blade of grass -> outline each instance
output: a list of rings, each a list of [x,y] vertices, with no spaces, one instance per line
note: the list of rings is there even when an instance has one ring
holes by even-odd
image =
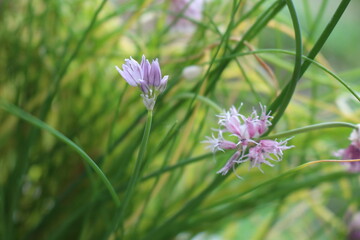
[[[199,194],[195,197],[189,201],[177,212],[172,216],[166,220],[163,224],[149,232],[143,239],[145,240],[158,239],[166,239],[171,229],[172,224],[181,216],[187,212],[190,211],[194,210],[200,203],[204,201],[207,195],[209,194],[225,180],[229,175],[223,176],[221,176],[217,175],[211,183]]]
[[[330,21],[325,28],[321,35],[316,42],[314,46],[309,53],[307,57],[312,60],[313,60],[320,51],[342,16],[351,0],[342,0]],[[289,89],[290,89],[290,84],[288,83],[287,85],[282,91],[278,97],[274,100],[269,109],[273,112],[273,113],[277,111]],[[308,60],[304,61],[301,67],[300,75],[298,79],[299,80],[303,74],[304,74],[312,62]]]
[[[293,73],[291,79],[288,84],[288,88],[282,100],[279,104],[279,108],[275,109],[277,110],[276,114],[272,120],[272,124],[269,128],[267,132],[271,132],[274,127],[275,127],[277,123],[284,113],[295,91],[296,85],[301,76],[302,55],[303,51],[301,31],[300,23],[297,14],[295,7],[292,0],[286,0],[287,5],[290,13],[293,24],[295,35],[295,47],[296,51],[294,67]],[[274,109],[270,105],[269,111],[275,113]]]
[[[322,19],[324,15],[326,8],[329,2],[329,0],[323,0],[320,7],[319,8],[318,13],[317,11],[316,16],[312,26],[311,27],[309,31],[308,37],[308,41],[313,42],[314,34],[316,33],[317,29],[322,21]]]
[[[316,61],[305,56],[302,56],[303,59],[310,62],[314,65],[330,75],[346,88],[356,99],[360,101],[360,97],[343,79],[327,68],[321,64]],[[230,56],[226,56],[226,58],[237,56],[244,56],[252,54],[257,54],[274,53],[278,53],[291,55],[295,55],[296,53],[292,51],[285,50],[279,49],[261,49],[259,50],[249,51],[247,52],[235,54]]]
[[[236,63],[242,74],[245,80],[249,86],[251,91],[253,95],[257,101],[257,102],[261,102],[259,94],[256,92],[254,84],[252,82],[246,73],[246,72],[244,68],[236,58],[235,59]],[[210,16],[209,19],[210,23],[215,27],[213,28],[217,30],[215,31],[221,36],[222,34],[220,30],[216,25],[216,24]],[[226,46],[228,51],[231,52],[231,47],[228,45]],[[255,5],[254,9],[256,7]],[[224,55],[226,56],[225,53]],[[236,24],[235,25],[236,27]]]
[[[116,206],[120,206],[120,202],[114,189],[104,173],[102,171],[86,152],[60,132],[43,122],[37,118],[29,114],[16,106],[6,102],[0,98],[0,108],[28,122],[33,125],[50,133],[58,139],[66,144],[77,153],[82,157],[85,161],[95,172],[104,184],[108,190],[111,195]]]
[[[259,16],[257,20],[248,31],[244,34],[242,38],[229,55],[232,55],[240,51],[245,46],[244,41],[251,41],[267,24],[270,20],[274,18],[277,14],[285,5],[285,1],[277,1],[266,10],[263,14]],[[205,92],[205,95],[209,94],[215,87],[218,80],[228,64],[230,63],[231,59],[226,59],[220,62],[216,68],[211,72],[209,80],[209,84]]]
[[[125,192],[123,201],[122,202],[121,208],[119,208],[118,216],[115,221],[114,224],[114,228],[115,232],[119,227],[121,232],[120,235],[123,236],[123,223],[124,217],[126,213],[128,205],[133,196],[136,186],[139,181],[141,177],[141,166],[143,165],[143,161],[145,153],[147,147],[147,143],[150,135],[152,121],[153,115],[152,111],[148,111],[147,117],[147,121],[145,127],[143,136],[142,140],[140,144],[140,149],[137,160],[135,164],[135,168],[133,174],[131,178],[128,186]]]
[[[95,25],[98,16],[101,11],[105,5],[107,1],[108,0],[103,0],[97,8],[88,26],[85,30],[70,57],[60,69],[54,81],[51,89],[50,89],[41,111],[40,115],[40,119],[42,119],[43,120],[46,116],[51,106],[52,102],[56,95],[58,91],[61,81],[67,72],[68,69],[71,64],[78,54],[87,37]]]
[[[357,129],[357,126],[354,124],[343,122],[326,122],[328,123],[323,123],[315,124],[303,127],[296,129],[291,130],[284,132],[278,133],[273,135],[261,137],[260,139],[269,139],[280,138],[284,137],[293,136],[297,134],[303,133],[316,130],[330,128],[334,128],[345,127],[350,128]]]
[[[294,168],[288,170],[273,178],[266,180],[259,184],[241,193],[234,196],[229,197],[211,205],[205,208],[208,210],[217,208],[222,205],[239,200],[240,201],[234,205],[239,205],[239,202],[243,201],[254,201],[259,198],[263,197],[262,195],[268,194],[269,188],[274,194],[280,194],[272,190],[279,189],[280,193],[281,194],[285,193],[290,189],[294,190],[303,188],[305,186],[313,186],[321,181],[326,181],[340,177],[352,177],[356,174],[350,174],[344,171],[332,173],[331,174],[327,173],[322,176],[316,176],[314,180],[314,178],[307,178],[303,181],[292,185],[284,179],[299,173],[304,169],[314,164],[321,163],[327,163],[331,162],[340,163],[345,161],[343,160],[316,160],[318,161],[313,161],[302,164]],[[265,190],[248,198],[243,199],[243,197],[259,189]],[[270,188],[269,185],[275,185],[280,184],[288,185],[282,187]],[[352,160],[346,160],[349,162],[356,162],[360,161],[360,159],[356,159]],[[231,212],[231,209],[227,210]],[[323,180],[318,180],[320,178]]]
[[[265,240],[271,231],[273,227],[278,220],[281,216],[281,211],[284,205],[285,199],[286,198],[280,198],[275,209],[274,209],[270,219],[266,219],[265,221],[258,231],[256,231],[256,233],[251,240]]]
[[[173,170],[178,168],[183,167],[189,164],[194,163],[212,156],[214,154],[212,153],[206,153],[208,154],[199,155],[201,156],[191,158],[181,161],[178,163],[171,166],[164,167],[159,170],[156,171],[147,175],[142,178],[142,181],[145,181],[154,177],[156,177],[162,174]]]
[[[181,99],[194,99],[194,98],[207,105],[213,109],[218,113],[220,113],[222,112],[222,108],[220,106],[210,99],[204,96],[199,95],[192,93],[182,93],[178,95],[177,95],[172,98],[172,100]]]
[[[133,236],[132,239],[136,239],[140,238],[138,236],[139,232],[137,231],[141,225],[141,223],[145,215],[145,212],[147,212],[147,207],[149,203],[152,199],[152,196],[157,185],[160,179],[160,175],[158,175],[155,180],[152,186],[148,192],[143,205],[142,208],[141,213],[140,213],[135,225],[133,228],[131,235]],[[162,141],[162,142],[158,145],[162,147],[165,143],[169,142],[171,144],[170,145],[165,156],[164,155],[163,161],[161,165],[161,169],[163,169],[168,163],[171,158],[171,154],[173,153],[175,145],[176,139],[176,137],[172,138],[170,138],[171,135],[174,130],[176,125],[178,125],[176,121],[171,127],[166,135]],[[143,181],[144,177],[140,180]],[[156,156],[152,156],[150,157],[154,157]],[[158,152],[158,149],[157,151],[154,152]]]
[[[29,162],[29,154],[31,146],[36,142],[38,137],[39,133],[38,129],[32,128],[28,138],[25,144],[22,144],[22,148],[18,155],[18,158],[15,166],[10,178],[11,185],[9,185],[7,190],[10,197],[8,209],[7,221],[9,225],[8,228],[10,232],[13,227],[12,214],[14,214],[15,209],[18,204],[22,181],[30,163]],[[89,25],[82,36],[75,49],[68,60],[63,67],[60,67],[60,69],[56,76],[54,81],[51,86],[45,101],[44,101],[40,110],[40,115],[39,119],[43,121],[46,117],[51,107],[52,102],[57,92],[60,85],[61,81],[65,75],[70,65],[77,55],[79,51],[90,31],[93,27],[96,21],[98,15],[104,6],[107,0],[103,0],[95,12],[91,21]],[[24,25],[20,25],[20,29],[21,27]],[[114,198],[116,195],[113,195]]]

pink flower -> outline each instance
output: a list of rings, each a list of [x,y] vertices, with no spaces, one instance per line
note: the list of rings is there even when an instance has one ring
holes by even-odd
[[[205,143],[209,143],[209,145],[207,148],[211,149],[213,152],[220,151],[224,151],[224,149],[233,149],[237,148],[237,145],[234,143],[230,141],[225,140],[222,135],[222,132],[220,131],[217,138],[216,139],[212,133],[212,137],[207,137],[206,136],[207,140],[202,142]]]
[[[251,167],[258,167],[261,172],[264,172],[261,168],[261,164],[265,164],[270,166],[273,167],[274,165],[268,161],[266,160],[281,161],[283,154],[282,150],[286,150],[293,147],[294,146],[286,146],[288,140],[283,141],[279,142],[272,140],[261,140],[255,146],[249,149],[249,153],[246,155],[248,158],[250,162]]]
[[[254,108],[249,118],[239,113],[239,110],[232,106],[229,111],[224,111],[222,114],[218,115],[220,128],[218,138],[212,137],[213,138],[207,137],[208,140],[203,142],[210,144],[208,147],[214,152],[219,151],[224,151],[224,149],[236,149],[235,153],[228,161],[222,169],[217,172],[225,175],[231,168],[235,169],[236,164],[238,164],[249,161],[251,167],[258,167],[262,172],[261,165],[264,164],[271,166],[274,165],[268,161],[272,160],[275,161],[281,161],[283,154],[283,150],[286,150],[294,146],[286,146],[288,140],[283,141],[269,140],[261,140],[257,141],[256,138],[258,138],[265,133],[271,124],[270,120],[271,118],[270,113],[266,113],[266,107],[260,104],[261,112],[260,116]],[[223,133],[229,133],[229,136],[237,138],[233,141],[224,140]]]
[[[218,116],[220,125],[225,127],[225,130],[240,138],[244,140],[258,137],[265,133],[271,124],[272,123],[268,120],[272,117],[266,113],[266,107],[260,104],[262,111],[260,117],[254,108],[253,113],[247,118],[243,115],[239,113],[237,109],[234,106],[230,108],[230,111],[226,111]]]
[[[225,127],[225,129],[224,130],[229,132],[236,136],[237,136],[242,139],[248,138],[249,137],[244,135],[248,134],[243,130],[246,130],[244,125],[241,124],[239,117],[240,115],[234,106],[230,108],[230,111],[222,113],[223,114],[218,115],[219,119],[219,123],[220,125]]]
[[[341,149],[334,153],[335,156],[343,158],[341,159],[343,160],[360,159],[360,124],[359,124],[357,129],[353,130],[349,138],[351,142],[351,144],[345,149]],[[349,172],[360,172],[360,162],[344,162],[343,165],[347,166]]]
[[[167,75],[162,78],[160,66],[157,59],[153,60],[151,64],[147,58],[143,54],[142,59],[141,64],[140,64],[130,56],[130,59],[125,59],[125,64],[122,65],[123,70],[116,66],[115,67],[122,77],[132,86],[138,86],[142,92],[141,96],[143,99],[144,104],[148,110],[153,110],[155,103],[157,95],[161,93],[165,90],[167,83],[168,79]]]

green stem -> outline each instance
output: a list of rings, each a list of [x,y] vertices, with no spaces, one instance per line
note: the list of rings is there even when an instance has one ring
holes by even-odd
[[[149,174],[141,179],[142,181],[146,181],[154,177],[157,177],[163,174],[164,173],[171,171],[178,168],[183,167],[189,164],[197,162],[208,158],[214,155],[214,153],[208,153],[197,157],[187,159],[180,162],[174,165],[164,167],[159,170],[156,171]]]
[[[260,240],[267,239],[268,236],[272,229],[272,228],[274,225],[280,218],[282,207],[284,206],[285,200],[286,197],[282,198],[280,198],[279,202],[278,202],[276,207],[273,212],[271,217],[267,220],[265,220],[264,225],[259,227],[255,234],[255,236],[250,240]]]
[[[141,177],[141,166],[143,165],[143,161],[151,129],[152,121],[152,111],[148,111],[147,118],[146,126],[145,127],[143,137],[141,142],[140,149],[137,160],[135,164],[135,169],[133,175],[132,175],[124,196],[125,198],[122,203],[118,218],[115,224],[116,224],[116,229],[119,225],[122,228],[123,219],[125,215],[127,208],[128,205],[134,193],[135,188]]]
[[[342,122],[330,122],[326,123],[321,123],[307,126],[300,128],[287,131],[276,134],[270,136],[266,136],[259,138],[262,139],[267,139],[272,138],[270,139],[279,138],[290,136],[292,136],[298,134],[307,132],[320,129],[328,128],[345,127],[352,128],[356,129],[358,127],[355,125],[350,123]]]
[[[296,86],[298,81],[302,76],[301,72],[302,68],[302,54],[303,50],[302,43],[301,31],[299,19],[298,19],[295,7],[292,0],[286,0],[293,24],[295,35],[296,52],[295,59],[294,69],[291,80],[288,84],[288,88],[284,95],[279,104],[278,110],[272,121],[272,126],[270,126],[266,134],[272,131],[284,113],[295,91]],[[269,109],[271,112],[275,112],[274,106],[272,104]]]
[[[206,197],[216,189],[229,175],[229,174],[225,176],[223,176],[217,175],[209,185],[201,192],[195,197],[190,200],[186,203],[184,205],[180,210],[170,217],[161,225],[157,228],[155,228],[146,235],[143,239],[144,240],[161,239],[168,239],[167,235],[168,235],[171,230],[174,223],[179,217],[190,211],[192,212],[204,201]]]
[[[116,111],[113,119],[110,126],[109,133],[107,141],[106,151],[103,157],[102,165],[103,167],[106,160],[106,159],[111,151],[111,147],[113,143],[113,134],[115,126],[115,124],[119,116],[120,110],[120,105],[127,89],[128,88],[128,84],[126,84],[124,88],[119,97],[119,99],[116,106]]]
[[[255,201],[264,197],[264,194],[268,194],[268,191],[258,193],[248,198],[244,198],[244,196],[261,189],[272,189],[271,185],[273,185],[274,189],[282,189],[276,192],[272,191],[271,193],[274,197],[275,193],[277,196],[272,199],[275,199],[281,197],[286,197],[290,192],[294,192],[299,190],[303,188],[308,188],[312,186],[318,185],[323,182],[343,178],[343,177],[350,178],[358,174],[350,174],[344,171],[329,173],[320,176],[315,178],[309,175],[304,181],[296,182],[290,186],[283,187],[277,184],[283,183],[290,179],[287,177],[292,176],[291,181],[294,182],[293,174],[298,174],[302,170],[307,167],[313,164],[313,162],[309,162],[288,170],[283,173],[261,183],[236,195],[226,198],[218,202],[216,202],[205,208],[201,209],[201,211],[208,211],[216,208],[219,209],[226,204],[233,203],[238,206],[247,201]],[[227,209],[223,208],[223,214],[227,214]]]
[[[100,178],[110,193],[116,205],[116,206],[120,206],[120,202],[116,193],[110,182],[102,171],[97,165],[90,157],[88,154],[72,141],[60,132],[42,121],[26,112],[14,105],[5,101],[0,99],[0,108],[30,123],[35,126],[48,132],[55,136],[58,139],[66,144],[76,152],[84,159],[86,163],[90,165],[90,166]]]
[[[69,68],[69,67],[78,54],[87,37],[95,25],[98,16],[107,2],[107,0],[103,0],[97,8],[88,26],[85,30],[76,46],[74,50],[71,54],[69,58],[65,63],[64,66],[61,66],[59,71],[56,76],[49,91],[46,99],[42,107],[40,115],[40,119],[45,119],[50,109],[52,102],[54,99],[59,89],[61,82],[63,79]]]
[[[231,55],[241,51],[244,46],[244,41],[250,41],[267,25],[270,20],[274,18],[277,13],[282,9],[285,4],[283,1],[277,1],[272,5],[261,15],[257,19],[257,20],[248,31],[245,32],[241,40],[237,44],[233,50],[229,54]],[[223,72],[231,61],[231,59],[226,59],[228,60],[221,61],[217,66],[209,75],[209,84],[204,94],[207,95],[215,88],[217,82],[220,78]]]
[[[313,60],[320,51],[337,24],[340,19],[342,15],[345,11],[347,7],[351,0],[342,0],[332,18],[313,47],[309,53],[308,58]],[[271,103],[270,109],[272,112],[276,112],[288,91],[290,86],[290,82],[286,86],[272,104]],[[298,81],[301,77],[306,71],[312,62],[310,61],[304,61],[301,67],[301,70],[300,75],[298,79]]]
[[[314,15],[316,16],[314,22],[313,20],[313,24],[309,30],[308,36],[307,38],[309,42],[313,42],[313,40],[314,36],[317,31],[317,29],[321,23],[323,19],[324,15],[325,11],[326,13],[326,8],[329,2],[329,0],[323,0],[321,4],[318,9],[317,13]]]
[[[310,62],[315,66],[319,68],[330,75],[346,88],[358,101],[360,101],[360,97],[343,79],[327,68],[318,62],[303,55],[302,56],[303,59]],[[252,54],[259,54],[274,53],[278,53],[292,55],[296,55],[296,53],[295,52],[281,49],[260,49],[258,50],[250,51],[227,56],[223,58],[231,58],[235,57],[244,56]],[[219,60],[220,59],[216,60],[219,61]]]
[[[308,55],[308,58],[313,59],[315,58],[322,48],[335,27],[342,16],[351,0],[342,0],[342,1],[334,14],[332,18],[317,41],[314,46],[311,50]],[[312,63],[309,61],[304,61],[304,62],[301,68],[301,76],[302,76],[310,65]]]

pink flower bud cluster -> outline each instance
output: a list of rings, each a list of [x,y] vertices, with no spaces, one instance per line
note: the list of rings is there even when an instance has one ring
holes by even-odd
[[[149,111],[153,110],[155,103],[157,95],[161,93],[165,90],[167,83],[168,79],[167,75],[162,78],[162,75],[159,63],[157,59],[153,60],[151,64],[150,63],[143,54],[142,59],[141,64],[140,64],[130,56],[130,59],[125,59],[125,64],[122,65],[123,70],[116,66],[115,67],[122,77],[132,86],[138,86],[142,92],[141,96],[143,99],[144,104]]]
[[[344,160],[360,159],[360,124],[357,125],[357,129],[353,130],[349,138],[351,142],[349,146],[345,149],[341,149],[334,153],[335,156],[340,157]],[[343,164],[347,167],[349,172],[360,172],[360,161],[356,162],[344,162]]]
[[[271,124],[270,120],[271,118],[270,114],[266,112],[266,107],[260,104],[261,114],[259,115],[255,109],[248,118],[241,114],[234,106],[228,110],[219,115],[218,114],[220,129],[215,130],[218,132],[218,136],[206,137],[208,139],[203,142],[209,144],[208,148],[214,152],[232,149],[237,150],[228,161],[223,168],[218,171],[219,174],[226,175],[230,169],[235,169],[235,165],[245,162],[249,162],[251,167],[258,167],[262,172],[261,165],[264,164],[274,166],[269,160],[281,161],[283,155],[283,151],[294,146],[286,146],[288,140],[281,141],[271,140],[256,140],[266,132]],[[223,137],[224,132],[235,140],[229,141]]]

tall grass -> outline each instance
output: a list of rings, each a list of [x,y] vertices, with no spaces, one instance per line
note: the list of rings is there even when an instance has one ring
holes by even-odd
[[[348,9],[359,9],[359,4],[348,0],[327,1],[259,0],[207,1],[204,6],[202,21],[190,19],[182,12],[176,13],[170,9],[171,1],[23,1],[1,0],[0,8],[0,239],[212,239],[344,239],[348,233],[348,215],[359,211],[359,176],[346,171],[344,167],[336,162],[312,162],[317,160],[334,159],[333,152],[348,145],[348,136],[359,120],[359,66],[352,56],[357,52],[350,39],[358,39],[356,22],[349,22],[355,15]],[[272,126],[264,137],[273,138],[295,136],[290,143],[296,147],[286,151],[283,160],[273,168],[264,167],[264,174],[256,169],[249,170],[245,163],[235,170],[242,180],[232,172],[224,176],[215,174],[230,157],[230,152],[210,154],[201,142],[216,127],[219,110],[243,104],[241,111],[248,115],[259,102],[270,107],[273,117]],[[143,53],[150,59],[159,58],[163,74],[170,75],[167,89],[157,100],[152,117],[148,116],[137,89],[128,86],[113,67],[131,56],[139,61]],[[202,68],[202,74],[188,78],[182,73],[189,65]],[[191,31],[175,23],[181,18],[188,18]],[[349,39],[340,38],[345,33]]]

